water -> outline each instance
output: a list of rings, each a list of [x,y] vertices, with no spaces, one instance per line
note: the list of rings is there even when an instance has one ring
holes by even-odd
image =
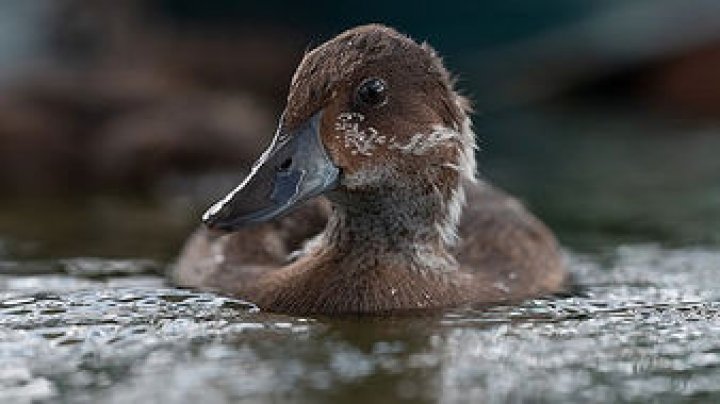
[[[183,201],[155,203],[99,198],[48,206],[20,203],[7,205],[0,215],[0,402],[287,402],[671,402],[720,402],[720,229],[718,158],[711,159],[718,136],[678,136],[691,130],[712,132],[712,126],[662,125],[663,134],[627,138],[628,131],[647,130],[648,120],[611,113],[599,122],[594,115],[566,118],[552,110],[489,123],[488,144],[496,148],[495,156],[485,159],[486,173],[522,195],[557,230],[567,250],[577,287],[570,293],[511,306],[462,308],[423,317],[387,318],[301,318],[263,313],[250,303],[216,295],[171,288],[162,276],[194,218]],[[606,135],[578,139],[563,131],[589,132],[613,122]],[[522,120],[547,139],[511,135]],[[512,155],[519,147],[502,144],[522,141],[525,148],[543,151],[519,160]],[[614,155],[642,150],[631,158]],[[671,150],[693,155],[679,158]]]

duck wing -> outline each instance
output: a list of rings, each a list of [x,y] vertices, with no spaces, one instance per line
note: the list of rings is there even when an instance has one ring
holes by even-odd
[[[302,249],[305,243],[323,230],[327,222],[330,211],[328,202],[323,198],[316,198],[284,216],[259,224],[243,228],[231,233],[221,233],[210,231],[204,225],[197,229],[186,242],[180,254],[177,264],[171,274],[171,279],[176,285],[224,292],[241,296],[246,295],[243,291],[253,287],[259,276],[280,268],[292,260],[294,252]]]
[[[492,284],[507,293],[510,299],[518,299],[543,293],[550,293],[562,290],[567,282],[567,274],[562,253],[552,232],[517,200],[496,187],[483,182],[465,184],[467,204],[461,216],[458,230],[459,240],[453,251],[463,271],[469,272],[484,284]]]

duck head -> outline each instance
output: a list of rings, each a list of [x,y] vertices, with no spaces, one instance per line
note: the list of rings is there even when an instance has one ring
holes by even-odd
[[[463,177],[473,180],[475,168],[473,152],[474,140],[467,115],[469,103],[454,91],[451,77],[436,54],[427,44],[420,44],[388,27],[367,24],[345,32],[306,54],[293,77],[286,106],[273,141],[254,166],[244,182],[206,212],[203,219],[210,228],[232,231],[242,226],[271,219],[316,196],[325,194],[332,200],[346,204],[356,201],[376,201],[384,195],[436,195],[441,205],[458,198],[459,183]]]

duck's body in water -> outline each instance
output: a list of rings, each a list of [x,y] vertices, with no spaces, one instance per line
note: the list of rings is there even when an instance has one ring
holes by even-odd
[[[251,301],[270,311],[299,314],[383,313],[447,307],[470,303],[490,303],[512,301],[560,291],[568,278],[555,240],[550,231],[514,199],[475,178],[474,135],[470,127],[468,102],[454,91],[450,77],[433,50],[381,25],[367,25],[345,32],[306,55],[292,81],[288,103],[275,139],[243,184],[205,213],[206,226],[190,238],[181,255],[175,277],[180,285],[213,289]],[[311,199],[308,203],[286,215],[281,215]]]

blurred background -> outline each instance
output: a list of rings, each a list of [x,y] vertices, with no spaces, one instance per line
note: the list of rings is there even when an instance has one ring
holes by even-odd
[[[0,0],[0,402],[222,403],[227,402],[395,403],[530,402],[720,402],[720,0],[542,0],[305,2],[273,0]],[[474,101],[480,175],[519,197],[554,230],[567,251],[577,288],[570,294],[494,308],[464,309],[425,318],[337,320],[274,316],[231,298],[169,287],[162,276],[210,203],[236,185],[272,136],[293,72],[304,52],[350,27],[369,22],[382,22],[434,46],[457,77],[460,89]]]
[[[588,250],[624,242],[647,241],[678,245],[715,244],[720,240],[720,2],[714,0],[575,0],[449,1],[420,4],[414,1],[346,3],[336,2],[141,0],[4,0],[0,2],[0,255],[23,258],[89,255],[171,258],[206,206],[237,183],[272,135],[292,73],[304,52],[354,25],[371,22],[388,24],[436,48],[476,106],[475,127],[481,147],[478,157],[483,176],[516,194],[557,231],[562,242],[573,249]]]

